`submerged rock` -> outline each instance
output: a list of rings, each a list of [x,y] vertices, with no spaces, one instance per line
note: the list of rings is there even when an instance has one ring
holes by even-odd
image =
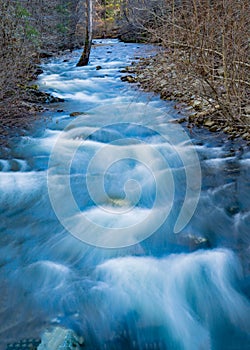
[[[179,244],[181,244],[188,247],[192,250],[209,248],[210,244],[207,238],[199,235],[195,235],[191,233],[187,233],[189,234],[181,235],[178,239]]]
[[[37,349],[40,350],[79,350],[83,347],[84,341],[82,337],[78,337],[73,330],[67,329],[60,327],[56,327],[50,331],[47,331],[42,335],[41,342]]]
[[[77,112],[72,112],[70,113],[70,117],[74,117],[86,114],[85,112],[81,112],[75,111]]]

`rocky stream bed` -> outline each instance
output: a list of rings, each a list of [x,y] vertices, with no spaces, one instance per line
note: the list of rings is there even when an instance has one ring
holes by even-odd
[[[203,127],[214,133],[225,133],[231,140],[239,138],[245,140],[246,144],[250,145],[250,105],[246,105],[243,111],[244,119],[234,120],[227,119],[221,112],[221,106],[204,91],[204,86],[200,80],[194,78],[189,75],[181,74],[177,71],[177,63],[172,59],[174,58],[165,51],[148,58],[142,58],[134,62],[121,71],[126,74],[121,79],[130,83],[137,83],[142,90],[147,91],[151,91],[160,95],[161,99],[165,100],[176,101],[175,108],[182,113],[182,117],[175,121],[179,123],[187,123],[188,128],[197,127]]]

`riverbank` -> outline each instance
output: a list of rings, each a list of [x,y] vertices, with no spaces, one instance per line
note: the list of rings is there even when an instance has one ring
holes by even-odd
[[[45,52],[46,51],[40,53],[40,57],[39,61],[34,62],[27,75],[20,75],[19,82],[16,86],[15,94],[12,92],[7,93],[1,101],[0,99],[0,144],[4,145],[8,137],[18,134],[21,134],[24,130],[29,128],[33,122],[39,119],[46,110],[56,103],[63,102],[63,99],[56,97],[49,93],[40,90],[36,82],[39,76],[43,71],[40,66],[42,59],[46,59],[64,54],[67,51],[60,51],[59,53]]]
[[[242,112],[242,116],[237,119],[233,119],[227,118],[223,112],[222,108],[216,100],[210,97],[209,92],[204,87],[203,82],[194,77],[181,71],[178,66],[179,62],[174,60],[172,52],[165,50],[154,56],[147,58],[141,58],[138,62],[133,62],[131,66],[126,67],[122,72],[126,74],[121,79],[130,83],[137,83],[142,90],[153,92],[160,95],[161,99],[166,100],[176,101],[175,108],[181,112],[185,116],[176,120],[179,124],[186,122],[189,129],[196,127],[208,129],[211,133],[222,133],[232,140],[237,139],[242,139],[250,146],[250,133],[249,129],[250,121],[250,105],[245,106]]]
[[[16,99],[4,100],[4,104],[0,108],[0,145],[4,145],[9,137],[14,136],[21,133],[30,127],[32,123],[40,118],[44,118],[42,113],[52,106],[51,105],[59,102],[63,102],[63,100],[59,98],[55,97],[50,94],[40,91],[36,85],[33,85],[25,87],[25,92],[22,96]]]

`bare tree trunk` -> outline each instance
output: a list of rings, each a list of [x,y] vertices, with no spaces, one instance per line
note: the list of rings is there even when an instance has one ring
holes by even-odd
[[[93,19],[93,7],[92,0],[86,0],[87,2],[86,24],[86,34],[84,48],[83,52],[78,63],[77,62],[77,66],[84,66],[88,64],[89,60],[90,53],[91,49],[92,39]]]

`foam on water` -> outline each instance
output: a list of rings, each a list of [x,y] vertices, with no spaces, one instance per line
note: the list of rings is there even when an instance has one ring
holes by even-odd
[[[165,345],[161,348],[184,349],[209,349],[220,348],[229,349],[235,335],[229,334],[227,339],[219,339],[218,335],[234,329],[247,334],[250,329],[250,323],[249,319],[250,305],[247,299],[243,297],[237,289],[237,280],[241,274],[240,267],[237,261],[231,252],[224,250],[217,250],[213,251],[202,251],[192,254],[171,255],[167,258],[157,259],[150,257],[129,257],[110,260],[97,267],[96,272],[99,284],[91,290],[97,294],[97,300],[102,300],[102,306],[97,313],[102,323],[95,332],[101,342],[112,339],[112,334],[119,334],[119,327],[121,326],[128,331],[128,348],[132,348],[133,339],[136,341],[138,349],[144,343],[152,344],[160,339]]]
[[[63,114],[51,112],[46,128],[20,138],[13,146],[8,159],[1,155],[0,164],[0,277],[1,289],[0,312],[0,348],[5,350],[7,342],[41,334],[48,325],[59,324],[78,331],[86,340],[86,349],[119,349],[247,350],[250,346],[249,301],[246,296],[249,283],[249,206],[249,153],[226,153],[223,147],[203,145],[196,146],[199,158],[194,156],[194,146],[181,127],[167,122],[179,116],[171,105],[147,94],[141,94],[120,81],[120,68],[130,63],[134,56],[143,51],[144,45],[119,43],[114,39],[93,48],[89,67],[74,67],[80,55],[80,50],[67,55],[69,62],[63,62],[65,57],[56,58],[43,65],[44,72],[38,82],[45,90],[65,99]],[[186,201],[186,215],[195,205],[200,186],[198,164],[202,165],[202,188],[198,206],[191,220],[175,235],[174,228],[180,210]],[[101,249],[89,245],[69,234],[67,225],[83,233],[85,241],[94,237],[98,244],[118,249]],[[67,223],[60,222],[53,209],[48,190],[54,192]],[[69,181],[76,208],[69,200],[66,186]],[[117,228],[126,231],[125,239],[118,234],[111,234]],[[70,116],[71,112],[85,113],[75,118]],[[145,235],[148,230],[156,232],[151,236]],[[113,52],[106,56],[107,49]],[[204,246],[208,250],[197,250]],[[103,68],[96,70],[98,64]]]

